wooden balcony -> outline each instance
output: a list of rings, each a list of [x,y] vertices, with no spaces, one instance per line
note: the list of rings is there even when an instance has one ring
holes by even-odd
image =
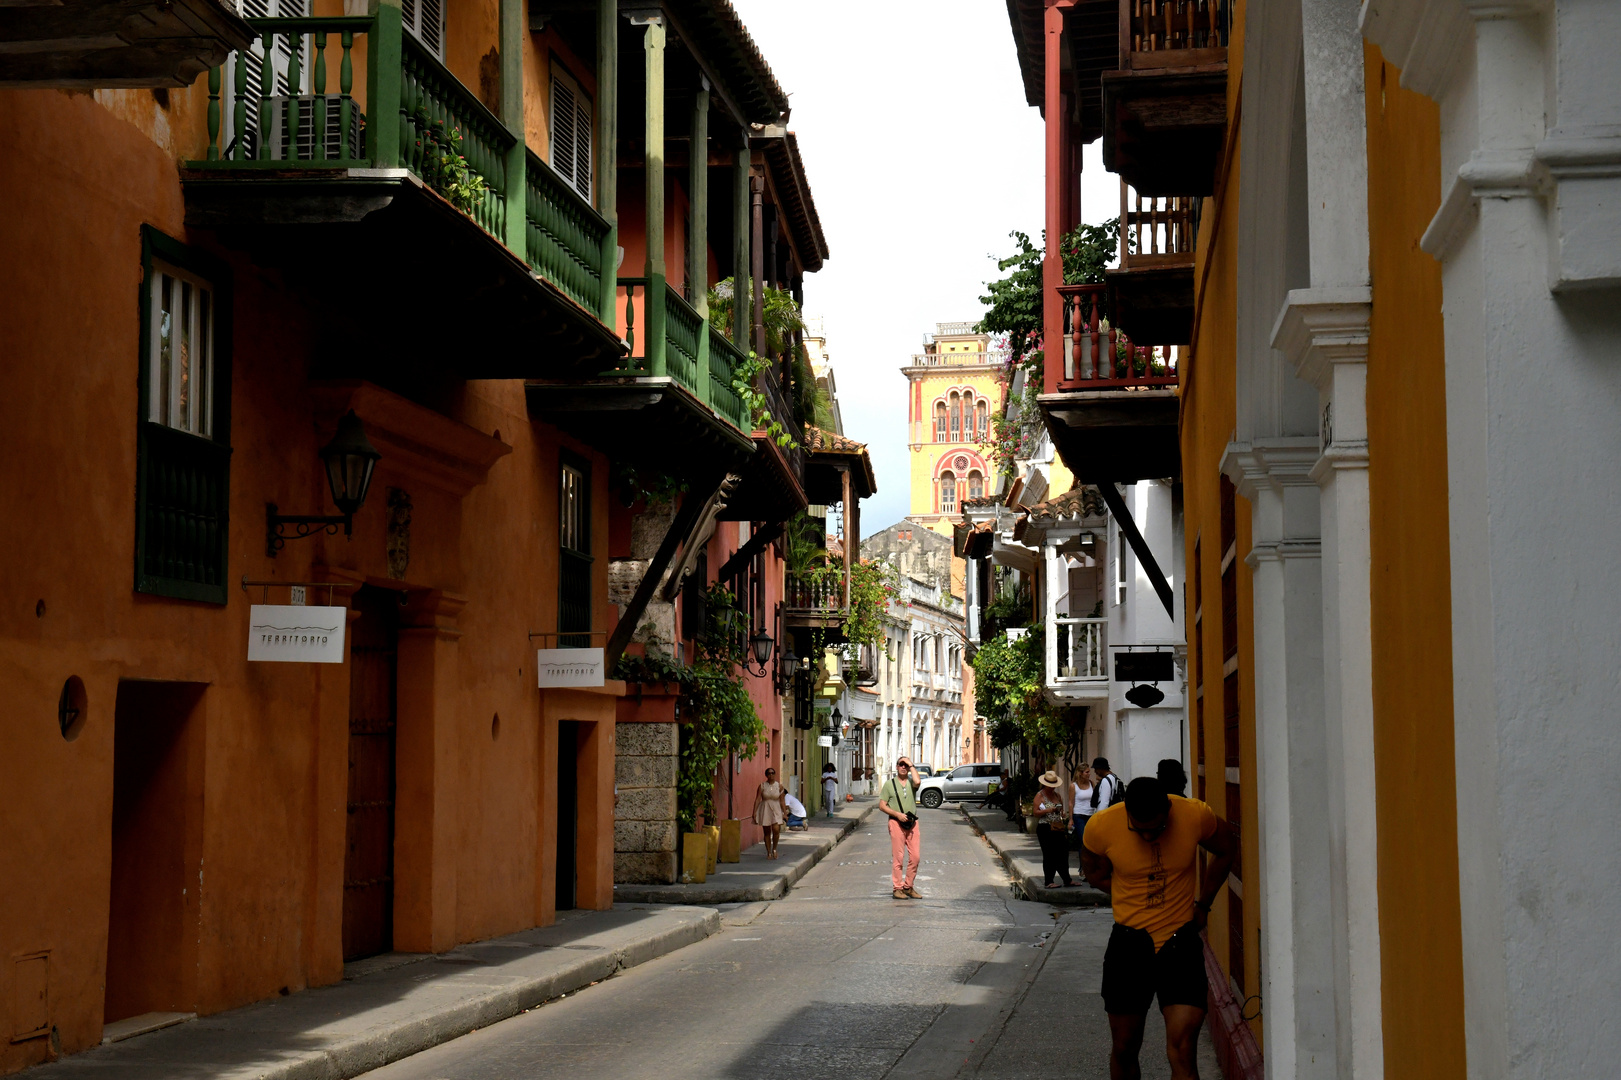
[[[844,603],[845,579],[843,575],[821,575],[811,576],[788,573],[785,578],[785,589],[783,611],[785,625],[792,630],[809,628],[824,631],[820,640],[823,645],[840,644],[843,640],[843,626],[847,613]],[[810,654],[807,649],[802,655]]]
[[[775,367],[768,367],[756,378],[755,391],[765,399],[765,415],[751,425],[756,451],[743,472],[743,480],[721,516],[722,520],[738,520],[758,522],[783,522],[805,508],[809,503],[805,489],[806,433],[796,417]],[[786,446],[761,423],[774,423],[790,440]]]
[[[1101,74],[1104,165],[1144,195],[1208,196],[1214,193],[1215,170],[1223,149],[1226,127],[1227,52],[1233,0],[1120,0],[1119,31],[1120,53],[1119,69]]]
[[[525,378],[614,368],[625,352],[611,326],[612,294],[604,295],[604,266],[612,273],[609,225],[414,37],[374,16],[250,19],[257,40],[210,71],[206,159],[186,163],[182,173],[188,227],[213,229],[222,243],[247,249],[258,262],[301,282],[317,267],[324,292],[321,375],[368,378],[396,388],[444,378]],[[354,86],[353,71],[363,65],[365,85]]]
[[[231,50],[246,47],[254,34],[232,5],[215,0],[75,0],[65,4],[58,0],[0,4],[0,87],[77,89],[187,87],[208,69],[219,64]]]
[[[1120,268],[1106,271],[1106,306],[1116,327],[1139,345],[1163,346],[1191,344],[1194,307],[1194,253],[1201,199],[1185,196],[1142,196],[1121,181],[1120,245]]]
[[[661,279],[655,285],[643,278],[617,279],[625,336],[632,355],[590,377],[531,381],[528,385],[529,414],[554,424],[583,441],[637,467],[665,473],[679,465],[693,476],[745,471],[758,449],[752,435],[754,426],[744,402],[733,384],[734,372],[747,357]]]
[[[1104,284],[1059,286],[1063,304],[1062,347],[1044,350],[1044,393],[1037,399],[1058,452],[1079,481],[1086,483],[1125,482],[1174,476],[1179,472],[1177,358],[1168,347],[1136,344],[1104,318]]]

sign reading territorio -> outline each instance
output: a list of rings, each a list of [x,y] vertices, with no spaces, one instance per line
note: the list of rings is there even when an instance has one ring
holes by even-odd
[[[600,687],[605,685],[605,663],[604,648],[591,648],[537,649],[538,684],[540,688],[579,687]]]
[[[343,663],[347,608],[279,605],[253,605],[251,609],[247,658],[251,662]]]

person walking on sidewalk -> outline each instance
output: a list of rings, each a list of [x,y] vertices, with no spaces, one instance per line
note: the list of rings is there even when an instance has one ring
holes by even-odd
[[[1036,836],[1042,853],[1044,888],[1053,888],[1055,874],[1061,878],[1063,887],[1072,887],[1068,864],[1069,855],[1066,800],[1059,790],[1062,781],[1056,771],[1049,769],[1038,779],[1041,786],[1033,801],[1033,815],[1036,820]]]
[[[777,782],[775,769],[767,768],[764,781],[757,790],[753,816],[755,823],[762,827],[767,850],[766,856],[769,860],[778,858],[778,847],[781,832],[786,816],[783,800],[785,789]]]
[[[1230,827],[1203,802],[1167,795],[1157,777],[1138,777],[1127,787],[1124,804],[1099,810],[1083,836],[1082,870],[1090,884],[1110,897],[1115,922],[1103,961],[1102,994],[1111,1032],[1110,1080],[1140,1080],[1139,1057],[1148,1007],[1157,998],[1165,1022],[1167,1050],[1172,1080],[1198,1080],[1196,1052],[1199,1031],[1205,1018],[1208,989],[1201,930],[1205,927],[1213,900],[1228,877],[1236,849]],[[1201,846],[1213,856],[1205,871],[1203,893],[1196,894],[1196,854]]]
[[[835,765],[831,760],[824,764],[821,776],[825,810],[825,816],[832,817],[837,797],[837,770]]]
[[[1088,766],[1082,763],[1073,776],[1072,791],[1072,825],[1077,844],[1093,811],[1092,802],[1092,793],[1095,786]]]
[[[1112,773],[1107,758],[1099,756],[1093,759],[1092,770],[1096,776],[1089,799],[1090,807],[1090,814],[1094,815],[1099,811],[1123,801],[1122,787],[1120,778]]]
[[[892,851],[892,895],[894,899],[923,898],[914,885],[920,859],[920,826],[916,813],[915,791],[919,782],[907,757],[900,757],[896,764],[896,775],[887,781],[881,790],[879,809],[888,816]],[[908,867],[904,861],[907,855],[911,861]]]

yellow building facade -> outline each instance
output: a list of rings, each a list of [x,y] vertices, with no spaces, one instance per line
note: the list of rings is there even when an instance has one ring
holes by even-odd
[[[943,535],[951,536],[953,522],[960,519],[963,500],[992,494],[998,481],[987,449],[991,438],[991,418],[1002,409],[1005,389],[999,355],[993,352],[989,336],[972,332],[973,323],[940,323],[925,340],[924,352],[914,355],[902,370],[908,380],[908,445],[910,453],[910,495],[909,518]]]

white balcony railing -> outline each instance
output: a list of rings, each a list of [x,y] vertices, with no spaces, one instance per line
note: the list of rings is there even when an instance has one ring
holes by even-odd
[[[912,354],[910,367],[998,364],[1006,362],[1008,355],[1006,351],[973,352],[958,351],[953,352]]]
[[[1050,635],[1049,658],[1051,681],[1059,685],[1076,683],[1084,680],[1105,681],[1109,678],[1106,633],[1107,619],[1056,617],[1054,621],[1054,633]]]

